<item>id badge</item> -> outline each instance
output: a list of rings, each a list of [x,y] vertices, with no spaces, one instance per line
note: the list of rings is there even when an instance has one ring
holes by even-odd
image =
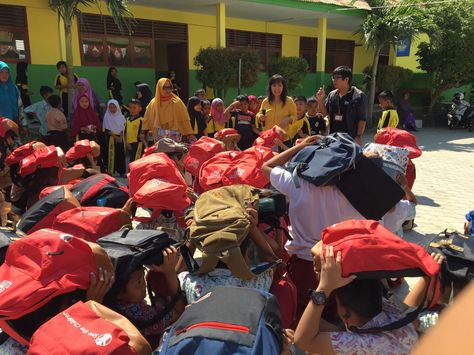
[[[343,120],[343,116],[341,115],[335,115],[335,121],[338,122],[342,122]]]

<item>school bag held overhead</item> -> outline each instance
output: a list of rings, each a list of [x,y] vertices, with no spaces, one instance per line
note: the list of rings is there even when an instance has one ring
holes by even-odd
[[[279,355],[282,347],[282,331],[279,308],[276,298],[271,294],[247,288],[233,287],[217,287],[188,307],[181,316],[165,334],[161,345],[153,354],[158,355],[165,355],[184,354],[203,355],[252,354]]]

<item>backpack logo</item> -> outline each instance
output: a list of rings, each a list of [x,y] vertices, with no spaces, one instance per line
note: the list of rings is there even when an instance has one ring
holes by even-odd
[[[0,282],[0,294],[2,293],[11,286],[14,284],[10,281],[8,280],[4,280]]]
[[[106,346],[110,344],[112,340],[112,335],[109,333],[104,333],[106,334],[99,335],[95,340],[96,344],[99,346],[105,347]]]

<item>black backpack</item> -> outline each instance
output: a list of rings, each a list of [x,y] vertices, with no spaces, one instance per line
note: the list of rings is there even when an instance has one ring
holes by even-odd
[[[19,239],[22,237],[19,235],[14,231],[10,229],[6,228],[0,228],[0,265],[2,265],[5,259],[6,253],[9,246],[14,240]]]
[[[95,174],[83,180],[72,187],[71,191],[78,200],[82,206],[97,206],[117,208],[122,208],[130,197],[127,187],[111,176],[106,174]]]
[[[459,281],[464,282],[474,280],[474,239],[468,235],[466,235],[454,230],[449,230],[447,229],[440,233],[430,242],[428,250],[430,252],[441,252],[446,258],[442,266],[442,275],[445,282]]]

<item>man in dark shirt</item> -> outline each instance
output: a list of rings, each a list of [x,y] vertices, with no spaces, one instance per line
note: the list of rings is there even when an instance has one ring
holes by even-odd
[[[352,74],[351,69],[346,66],[337,67],[333,72],[332,79],[335,90],[331,91],[324,102],[325,95],[324,86],[320,88],[317,94],[318,103],[323,115],[329,115],[329,123],[330,133],[339,132],[345,132],[352,136],[358,144],[362,145],[362,136],[364,132],[366,123],[367,101],[366,94],[354,86],[351,86]]]

